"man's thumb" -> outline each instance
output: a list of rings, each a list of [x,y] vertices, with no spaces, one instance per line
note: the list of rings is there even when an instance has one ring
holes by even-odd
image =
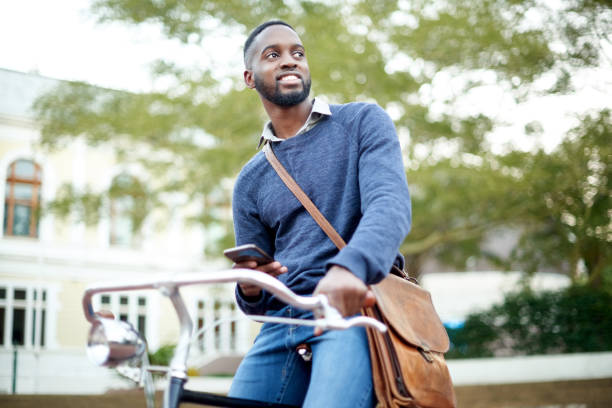
[[[375,305],[376,301],[376,299],[374,293],[370,290],[369,289],[366,293],[366,296],[364,302],[364,307],[370,307]]]

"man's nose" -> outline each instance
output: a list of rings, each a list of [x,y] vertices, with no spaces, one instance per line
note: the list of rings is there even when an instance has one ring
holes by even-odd
[[[297,66],[297,63],[291,54],[292,53],[283,53],[281,57],[281,67],[284,68],[292,68]]]

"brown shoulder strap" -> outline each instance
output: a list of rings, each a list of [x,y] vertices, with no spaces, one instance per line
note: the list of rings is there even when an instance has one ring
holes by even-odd
[[[316,222],[336,246],[340,249],[344,248],[347,245],[343,239],[311,200],[296,182],[279,161],[273,151],[270,143],[269,142],[264,145],[263,150],[267,159],[284,183],[302,204]]]

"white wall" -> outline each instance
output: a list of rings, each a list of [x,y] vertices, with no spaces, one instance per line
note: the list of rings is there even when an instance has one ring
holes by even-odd
[[[112,370],[96,366],[89,361],[85,354],[85,347],[81,350],[70,350],[35,352],[19,349],[17,355],[17,373],[16,390],[18,394],[99,394],[111,389],[129,388],[131,384],[128,380],[122,379]],[[0,367],[9,368],[0,370],[0,393],[11,393],[13,377],[13,351],[0,348]]]
[[[527,356],[502,358],[459,359],[447,361],[454,385],[504,384],[596,379],[612,378],[612,352],[602,352],[598,353],[584,353],[553,355]]]
[[[428,273],[421,277],[420,284],[431,293],[433,303],[438,314],[444,323],[460,323],[464,321],[468,314],[488,309],[495,304],[500,304],[508,292],[516,291],[519,287],[519,283],[524,274],[519,272],[479,271],[477,272],[452,272]],[[568,286],[570,282],[569,278],[563,275],[550,273],[536,273],[531,282],[531,286],[535,291],[548,290],[556,290]]]

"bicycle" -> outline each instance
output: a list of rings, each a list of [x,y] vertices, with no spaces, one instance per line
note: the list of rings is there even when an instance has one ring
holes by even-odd
[[[313,326],[325,330],[341,330],[357,326],[371,327],[382,332],[386,331],[386,326],[377,320],[368,317],[360,316],[345,319],[330,305],[324,295],[309,297],[295,294],[280,281],[264,273],[247,269],[232,269],[213,272],[200,272],[178,275],[165,279],[158,279],[131,281],[118,284],[99,284],[88,287],[84,293],[82,302],[86,319],[92,324],[88,340],[87,353],[91,360],[99,365],[118,368],[124,374],[143,385],[148,408],[153,408],[155,391],[152,378],[152,371],[167,371],[162,408],[178,408],[181,403],[188,403],[221,407],[266,407],[287,408],[292,406],[281,404],[229,397],[206,392],[195,391],[184,388],[188,380],[187,371],[187,362],[193,329],[193,324],[184,301],[179,292],[179,287],[202,284],[241,282],[258,285],[289,305],[313,312],[314,319],[302,319],[247,315],[251,319],[260,322]],[[121,291],[147,290],[156,289],[169,298],[176,312],[180,324],[179,339],[169,366],[165,367],[148,366],[146,341],[128,322],[106,318],[98,315],[93,310],[92,297],[97,294]]]

